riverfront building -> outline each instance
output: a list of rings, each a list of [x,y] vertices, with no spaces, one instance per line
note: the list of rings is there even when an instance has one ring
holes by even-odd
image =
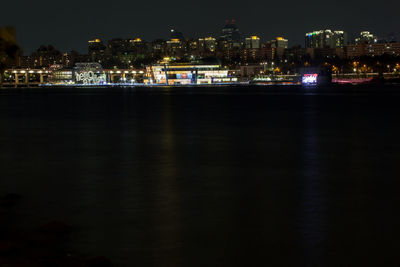
[[[229,70],[223,68],[219,65],[206,65],[184,64],[179,64],[169,65],[166,64],[162,65],[155,65],[147,67],[147,79],[144,83],[153,84],[183,85],[196,84],[206,84],[223,83],[236,82],[238,79],[229,75]]]

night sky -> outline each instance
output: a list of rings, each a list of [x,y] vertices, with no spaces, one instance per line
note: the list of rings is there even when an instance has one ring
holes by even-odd
[[[73,50],[87,52],[87,41],[95,37],[103,39],[140,37],[146,40],[169,37],[169,29],[173,28],[182,31],[185,37],[211,35],[218,36],[226,20],[234,18],[241,32],[246,35],[255,34],[261,36],[263,41],[271,39],[277,36],[283,36],[289,39],[289,46],[297,44],[303,45],[304,32],[326,28],[342,29],[348,32],[350,38],[362,30],[368,30],[381,37],[385,37],[388,33],[393,32],[398,36],[400,32],[400,0],[384,0],[376,1],[372,4],[368,1],[363,0],[311,1],[220,1],[206,0],[198,1],[178,0],[162,1],[158,0],[148,1],[131,1],[115,0],[106,2],[101,0],[95,1],[70,0],[66,1],[52,1],[48,0],[36,1],[2,1],[1,7],[0,25],[16,26],[18,42],[24,50],[24,54],[28,54],[43,44],[52,44],[63,52]]]

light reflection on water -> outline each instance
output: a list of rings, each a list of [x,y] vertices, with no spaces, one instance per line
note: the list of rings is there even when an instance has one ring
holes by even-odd
[[[397,245],[392,241],[399,237],[399,229],[395,227],[400,221],[397,209],[399,201],[399,171],[395,167],[399,159],[400,144],[398,138],[400,130],[397,121],[399,96],[351,93],[329,94],[290,92],[263,92],[246,88],[232,92],[220,87],[217,92],[208,89],[201,93],[192,90],[189,94],[172,88],[148,93],[123,90],[108,92],[47,92],[24,94],[3,94],[0,99],[0,165],[4,179],[0,180],[0,194],[14,192],[25,196],[19,208],[20,223],[30,226],[58,218],[81,229],[70,239],[72,248],[87,254],[109,256],[120,266],[131,266],[133,262],[140,266],[261,266],[336,266],[340,264],[373,266],[384,256],[388,266],[394,265]]]
[[[300,222],[299,229],[301,233],[305,259],[307,263],[314,264],[318,266],[321,262],[323,254],[324,231],[325,232],[324,226],[326,218],[324,218],[324,202],[323,181],[321,176],[319,151],[317,128],[317,111],[314,104],[307,104],[304,111],[304,124],[303,157],[303,172],[301,176],[301,188],[300,195],[301,195],[299,212]],[[314,101],[313,98],[310,102]]]

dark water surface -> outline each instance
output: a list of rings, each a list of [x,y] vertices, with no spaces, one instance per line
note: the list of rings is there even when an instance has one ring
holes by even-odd
[[[70,248],[83,254],[108,256],[118,266],[400,266],[400,87],[350,87],[307,94],[299,88],[280,89],[284,87],[207,88],[105,89],[48,89],[0,90],[0,194],[13,192],[24,196],[18,208],[19,223],[27,227],[57,219],[80,228],[70,240]]]

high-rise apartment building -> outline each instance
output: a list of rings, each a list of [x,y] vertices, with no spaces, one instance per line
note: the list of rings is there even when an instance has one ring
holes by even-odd
[[[241,35],[237,26],[236,25],[235,20],[230,21],[232,22],[228,22],[228,20],[222,30],[222,32],[220,38],[223,40],[233,42],[240,42],[241,40]]]
[[[314,31],[312,32],[306,33],[305,38],[305,47],[308,48],[343,48],[347,43],[347,34],[343,31],[334,31],[327,29],[325,30]]]
[[[356,44],[365,43],[370,44],[377,43],[378,41],[378,37],[372,34],[368,31],[362,31],[359,36],[354,40]]]
[[[245,48],[248,49],[257,49],[261,48],[261,44],[260,39],[258,36],[250,36],[252,37],[245,38]]]
[[[199,42],[199,46],[201,50],[205,51],[209,51],[211,52],[215,51],[216,47],[216,39],[210,36],[210,37],[199,38],[198,40]]]
[[[272,40],[271,39],[271,43],[272,47],[276,48],[280,48],[287,49],[288,47],[288,39],[284,39],[283,37],[276,37],[276,39]]]

